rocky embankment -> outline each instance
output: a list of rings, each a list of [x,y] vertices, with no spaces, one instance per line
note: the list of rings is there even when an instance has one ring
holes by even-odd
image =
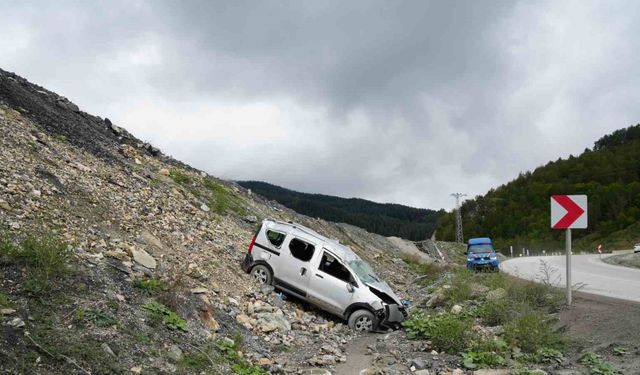
[[[47,274],[47,283],[34,290],[31,276],[42,270],[42,265],[25,257],[26,250],[0,253],[0,374],[202,373],[302,373],[313,367],[331,369],[349,359],[348,346],[358,338],[342,321],[266,288],[257,288],[238,267],[257,223],[264,218],[298,221],[348,245],[371,264],[405,299],[416,300],[425,294],[415,280],[415,275],[401,258],[405,255],[396,243],[356,228],[305,217],[261,198],[229,182],[222,181],[172,159],[148,143],[142,142],[112,122],[83,112],[69,100],[0,69],[0,234],[16,248],[30,239],[53,238],[66,244],[64,272]]]

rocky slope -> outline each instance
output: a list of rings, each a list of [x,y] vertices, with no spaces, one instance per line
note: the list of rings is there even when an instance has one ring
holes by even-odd
[[[410,268],[402,260],[402,245],[353,227],[305,217],[232,184],[215,178],[163,155],[158,149],[139,140],[110,121],[84,113],[70,101],[0,69],[0,234],[16,248],[22,240],[50,238],[67,243],[65,272],[47,275],[47,283],[37,290],[30,287],[31,276],[43,266],[29,261],[17,251],[0,253],[0,373],[16,374],[199,373],[301,373],[312,367],[331,368],[349,358],[345,350],[356,336],[342,322],[307,305],[255,286],[238,267],[257,223],[264,218],[298,221],[348,245],[367,261],[406,299],[416,300],[425,295]]]

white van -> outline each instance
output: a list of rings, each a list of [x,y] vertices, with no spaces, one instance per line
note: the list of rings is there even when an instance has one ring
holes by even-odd
[[[398,328],[401,322],[409,316],[406,309],[387,283],[381,280],[369,265],[348,248],[337,241],[329,239],[304,226],[268,219],[264,220],[258,232],[253,236],[246,256],[242,264],[242,269],[252,275],[254,281],[259,284],[272,284],[277,288],[313,304],[348,321],[348,325],[354,330],[365,331],[374,331],[381,327],[390,328]]]

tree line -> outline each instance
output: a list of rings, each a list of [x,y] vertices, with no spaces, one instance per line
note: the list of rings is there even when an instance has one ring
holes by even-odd
[[[444,212],[405,206],[397,204],[379,203],[357,198],[347,198],[318,194],[301,193],[264,182],[256,181],[239,181],[238,184],[254,192],[305,215],[335,222],[343,222],[360,227],[370,232],[386,236],[395,236],[411,240],[418,241],[429,238],[435,229],[439,218]]]

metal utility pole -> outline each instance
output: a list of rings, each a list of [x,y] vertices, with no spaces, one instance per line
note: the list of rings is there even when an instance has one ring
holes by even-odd
[[[462,193],[453,193],[450,195],[456,198],[455,218],[456,216],[456,242],[461,243],[465,242],[464,241],[463,236],[463,230],[461,213],[460,204],[460,198],[466,196],[466,194]]]

